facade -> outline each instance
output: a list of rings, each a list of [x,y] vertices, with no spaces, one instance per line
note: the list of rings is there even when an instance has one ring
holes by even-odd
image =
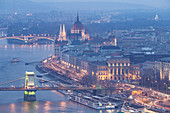
[[[93,62],[89,64],[90,66],[90,72],[92,75],[96,75],[99,80],[107,80],[105,79],[109,80],[122,81],[128,80],[129,78],[130,62],[130,60],[128,59],[122,58],[123,57],[119,58],[115,58],[109,59],[107,61],[101,62]]]
[[[160,73],[160,78],[161,80],[165,80],[165,79],[170,81],[170,57],[166,58],[164,58],[159,60],[155,62],[155,66],[156,70]]]
[[[109,75],[110,80],[128,80],[129,73],[130,67],[130,60],[129,59],[121,58],[116,58],[114,59],[108,60],[107,63],[108,61],[109,70],[109,74],[110,76]]]

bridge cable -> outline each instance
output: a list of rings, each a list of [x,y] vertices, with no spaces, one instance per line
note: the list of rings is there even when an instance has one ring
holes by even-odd
[[[5,84],[16,81],[26,78],[24,77],[14,80],[2,83],[0,83],[0,85]]]

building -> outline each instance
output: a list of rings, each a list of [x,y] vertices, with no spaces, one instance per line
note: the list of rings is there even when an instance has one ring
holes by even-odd
[[[115,37],[111,36],[110,36],[106,39],[101,38],[103,37],[95,36],[97,37],[93,37],[93,39],[89,42],[91,43],[89,43],[93,51],[94,50],[96,52],[98,52],[102,46],[109,46],[106,48],[112,47],[116,48],[117,44],[117,39]]]
[[[133,80],[138,80],[140,77],[140,73],[139,66],[135,65],[131,65],[130,60],[131,59],[125,58],[124,58],[118,54],[115,53],[120,53],[122,50],[117,46],[101,46],[99,52],[97,52],[93,51],[90,45],[66,45],[64,46],[60,46],[57,56],[60,58],[61,66],[69,70],[73,73],[82,77],[82,76],[91,75],[95,76],[99,79],[98,80],[107,80],[127,82]]]
[[[76,39],[84,41],[85,40],[89,40],[89,34],[87,29],[85,32],[85,29],[83,25],[79,20],[79,16],[77,13],[77,20],[73,25],[71,29],[70,39]]]
[[[109,59],[106,61],[99,61],[93,62],[89,64],[91,66],[89,66],[90,68],[89,73],[91,73],[93,75],[98,76],[96,77],[100,80],[106,80],[121,81],[129,80],[130,76],[129,78],[130,62],[130,61],[131,60],[120,57],[114,57],[116,58]]]
[[[104,53],[118,53],[122,52],[122,49],[120,47],[116,46],[101,46],[100,49],[101,52]]]
[[[0,37],[2,37],[7,36],[7,32],[8,28],[0,28]]]
[[[155,63],[155,67],[156,69],[160,74],[160,79],[163,80],[169,80],[170,82],[170,57],[166,58],[164,58],[156,61]]]

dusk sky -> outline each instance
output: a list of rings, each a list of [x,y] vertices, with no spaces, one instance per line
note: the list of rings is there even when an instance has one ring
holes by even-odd
[[[170,6],[170,0],[33,0],[31,1],[40,2],[122,2],[139,4],[146,5],[154,7],[162,7],[167,6],[165,7]]]

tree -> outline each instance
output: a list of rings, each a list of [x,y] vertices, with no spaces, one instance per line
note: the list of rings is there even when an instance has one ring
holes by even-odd
[[[85,85],[89,86],[96,85],[97,81],[97,77],[95,75],[91,76],[93,75],[84,75],[81,80],[81,84],[82,83]]]

